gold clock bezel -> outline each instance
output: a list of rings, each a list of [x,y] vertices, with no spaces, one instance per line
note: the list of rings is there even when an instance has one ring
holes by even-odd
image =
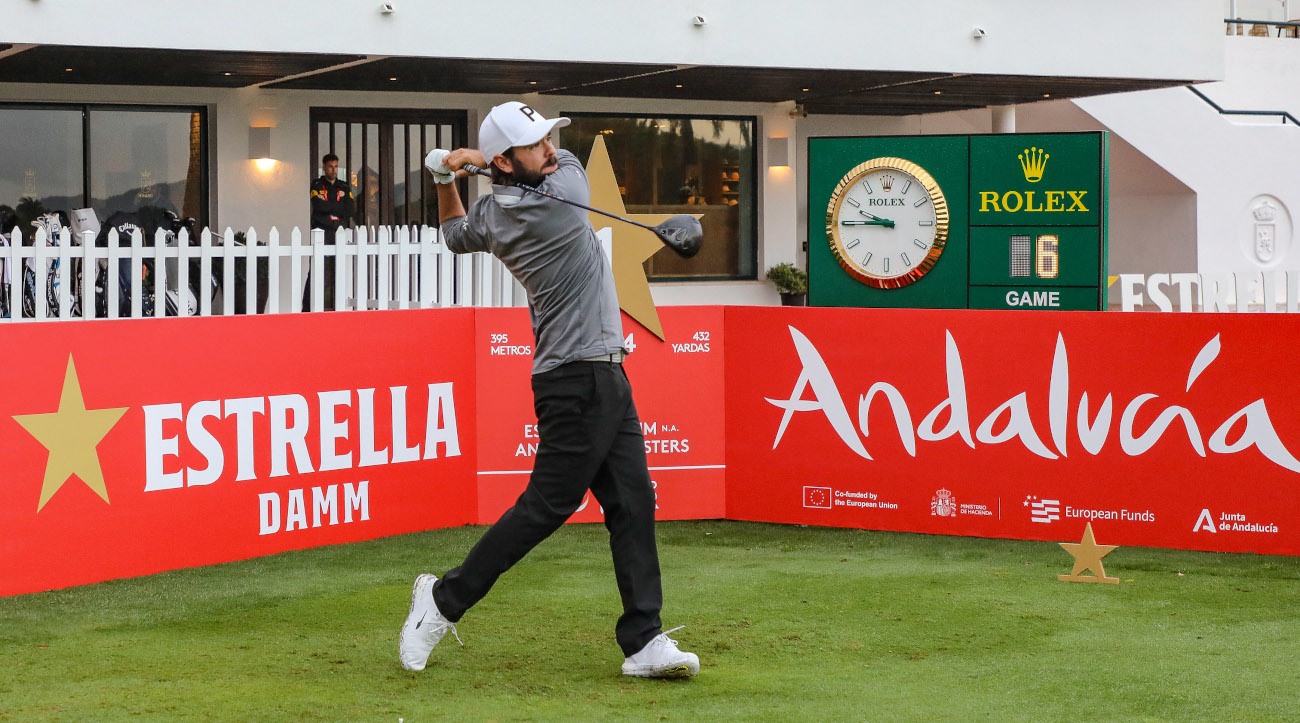
[[[841,178],[831,195],[826,214],[826,230],[831,249],[839,265],[855,280],[874,288],[891,289],[906,286],[920,279],[933,268],[945,248],[949,229],[949,212],[944,193],[931,175],[919,165],[905,159],[896,157],[878,157],[857,165]],[[924,259],[916,267],[901,275],[888,277],[874,275],[859,266],[849,255],[842,242],[836,221],[848,189],[868,173],[883,169],[895,170],[909,174],[918,180],[926,190],[935,209],[935,231],[934,242]]]

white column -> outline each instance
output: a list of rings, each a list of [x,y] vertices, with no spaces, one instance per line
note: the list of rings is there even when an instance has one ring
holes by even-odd
[[[760,229],[757,277],[762,280],[768,268],[778,263],[789,262],[801,267],[807,265],[799,239],[796,200],[799,188],[795,170],[798,166],[803,149],[797,146],[797,120],[793,117],[794,103],[787,102],[772,105],[760,120],[761,138],[757,139],[762,183],[759,187],[759,221]],[[788,145],[788,166],[769,167],[765,151],[768,138],[786,138]]]
[[[1015,133],[1015,105],[1007,105],[1005,106],[990,106],[993,133]]]

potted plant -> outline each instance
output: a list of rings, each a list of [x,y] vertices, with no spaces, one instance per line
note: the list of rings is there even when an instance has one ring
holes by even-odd
[[[776,286],[781,296],[782,304],[788,306],[805,306],[808,287],[808,276],[806,272],[789,263],[781,263],[772,267],[767,271],[766,278]]]

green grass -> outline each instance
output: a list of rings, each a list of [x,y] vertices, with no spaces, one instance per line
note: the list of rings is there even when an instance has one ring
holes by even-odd
[[[465,647],[444,639],[423,673],[404,672],[398,664],[396,634],[408,608],[411,579],[420,571],[441,572],[461,559],[483,528],[449,529],[0,600],[0,717],[19,720],[104,718],[317,719],[393,721],[624,718],[640,720],[1087,719],[1287,719],[1296,716],[1300,622],[1300,559],[1121,548],[1106,558],[1107,572],[1124,580],[1119,586],[1057,582],[1072,564],[1069,555],[1053,544],[722,522],[679,522],[659,525],[668,627],[688,625],[673,636],[702,657],[702,672],[692,681],[623,679],[612,627],[620,610],[602,526],[567,526],[517,566],[459,626]]]

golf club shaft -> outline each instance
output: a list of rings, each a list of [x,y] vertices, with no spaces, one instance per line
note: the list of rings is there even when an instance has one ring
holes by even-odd
[[[554,195],[528,185],[518,183],[512,184],[524,190],[567,204],[617,220],[625,222],[653,232],[655,228],[648,225],[577,202]],[[491,177],[489,171],[467,163],[463,168],[471,173]]]

